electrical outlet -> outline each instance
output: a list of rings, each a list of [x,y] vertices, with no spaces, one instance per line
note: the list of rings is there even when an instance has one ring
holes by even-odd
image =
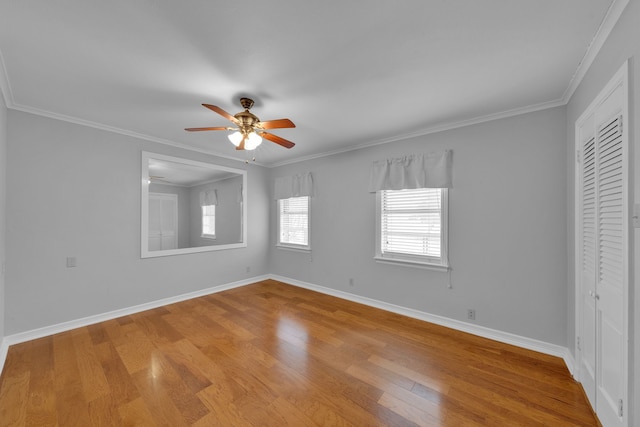
[[[77,261],[76,257],[67,257],[66,262],[67,269],[68,268],[76,267],[77,265]]]
[[[353,278],[349,278],[349,286],[353,287],[354,285],[354,280]]]
[[[476,318],[476,314],[475,309],[468,309],[467,312],[467,318],[470,320],[475,320]]]
[[[251,267],[249,266],[246,267],[246,272],[249,273],[250,273],[251,269]]]

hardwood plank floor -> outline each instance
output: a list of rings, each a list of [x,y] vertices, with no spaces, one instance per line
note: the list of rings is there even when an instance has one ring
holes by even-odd
[[[10,347],[0,382],[0,426],[442,426],[594,426],[598,424],[578,384],[573,381],[561,359],[500,343],[270,280],[92,325]]]

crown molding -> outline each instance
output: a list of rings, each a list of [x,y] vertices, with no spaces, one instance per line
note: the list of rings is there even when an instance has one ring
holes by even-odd
[[[365,143],[321,153],[311,155],[275,163],[268,164],[267,167],[272,168],[301,162],[371,147],[427,135],[460,128],[468,126],[497,120],[561,106],[566,105],[566,102],[562,99],[556,100],[490,114],[468,119],[440,124],[425,128],[414,132],[402,134]]]
[[[272,163],[251,162],[259,166],[271,168],[287,165],[389,143],[491,121],[564,105],[568,103],[577,88],[580,84],[628,4],[630,0],[613,0],[596,33],[572,77],[565,91],[560,99],[473,118],[436,125],[414,132],[377,140],[349,147]],[[3,57],[0,51],[0,88],[7,108],[103,130],[200,153],[219,157],[239,162],[246,162],[240,159],[230,156],[196,148],[172,141],[70,116],[68,116],[15,103]]]
[[[630,0],[613,0],[594,37],[590,43],[583,57],[570,81],[568,86],[562,98],[565,104],[569,102],[575,91],[582,81],[619,19]]]
[[[14,110],[32,114],[53,119],[71,123],[119,134],[135,138],[158,143],[195,152],[223,158],[239,162],[245,161],[231,156],[200,149],[169,140],[148,135],[132,131],[74,117],[56,113],[36,108],[26,106],[14,103],[10,108]]]
[[[243,160],[230,156],[189,146],[169,140],[103,124],[53,112],[24,105],[17,104],[14,99],[3,56],[0,50],[0,91],[4,99],[6,107],[10,109],[40,116],[71,123],[119,134],[131,137],[191,151],[214,156],[238,162],[245,162]],[[261,166],[265,166],[256,162],[251,163]]]
[[[1,50],[0,53],[0,91],[4,99],[5,106],[8,108],[13,108],[13,96],[8,78],[8,74],[6,70],[5,64]]]
[[[582,81],[619,19],[630,0],[613,0],[608,10],[571,79],[562,97],[556,100],[478,117],[474,118],[437,125],[415,132],[378,140],[350,147],[269,164],[266,166],[272,168],[287,165],[329,156],[370,147],[417,137],[482,123],[564,105],[568,104],[573,94]]]

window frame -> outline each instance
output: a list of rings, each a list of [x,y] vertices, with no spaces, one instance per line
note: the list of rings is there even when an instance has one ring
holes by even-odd
[[[311,252],[311,235],[310,231],[311,217],[311,196],[299,196],[297,197],[292,197],[276,200],[276,221],[277,225],[276,230],[276,247],[282,249],[294,250],[306,252]],[[307,236],[307,243],[306,245],[287,242],[281,242],[281,200],[298,199],[300,198],[307,198],[307,226],[306,230]]]
[[[216,233],[215,235],[216,229],[216,205],[204,205],[202,206],[201,207],[201,238],[215,240],[216,238]],[[204,220],[205,216],[212,216],[205,213],[205,209],[210,207],[212,206],[214,210],[213,219],[214,217],[214,234],[205,233],[204,226]]]
[[[376,231],[375,238],[375,251],[374,258],[376,262],[410,266],[436,270],[439,271],[447,271],[450,269],[448,253],[448,235],[449,237],[448,217],[449,213],[448,192],[448,188],[440,188],[441,192],[441,201],[440,218],[441,222],[440,239],[440,258],[395,252],[391,253],[382,253],[382,219],[383,215],[382,208],[382,191],[395,191],[393,190],[381,190],[376,192],[376,212],[375,227]]]

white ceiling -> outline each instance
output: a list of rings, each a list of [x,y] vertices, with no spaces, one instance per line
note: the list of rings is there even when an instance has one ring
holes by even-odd
[[[243,160],[253,155],[260,164],[273,165],[426,133],[478,121],[566,103],[592,55],[607,33],[607,12],[621,0],[377,0],[304,2],[299,0],[222,2],[207,1],[131,0],[90,1],[82,0],[1,0],[0,5],[0,61],[0,84],[8,107]],[[227,126],[229,122],[199,104],[214,104],[234,114],[240,111],[239,96],[248,96],[256,100],[252,112],[264,120],[290,118],[298,127],[271,131],[297,144],[290,151],[266,140],[254,153],[236,152],[224,132],[186,133],[184,127]]]
[[[187,163],[177,162],[161,159],[150,158],[148,162],[148,170],[149,178],[152,183],[186,187],[191,187],[230,178],[239,175],[229,171],[220,169],[208,164],[196,165],[191,162]]]

